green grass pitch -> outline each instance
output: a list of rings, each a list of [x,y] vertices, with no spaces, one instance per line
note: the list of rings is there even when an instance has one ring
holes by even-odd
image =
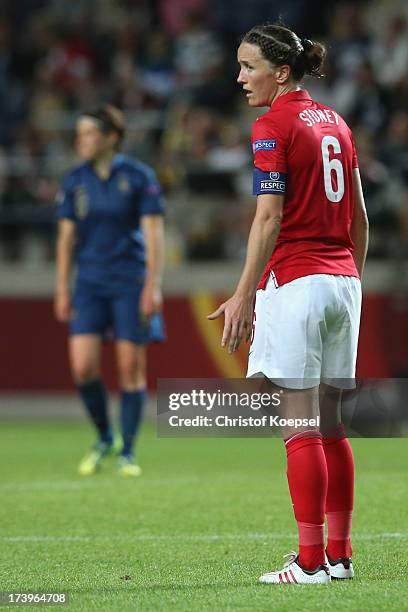
[[[0,483],[0,591],[70,592],[69,610],[294,610],[408,610],[407,556],[408,530],[407,440],[353,440],[357,469],[354,532],[354,558],[357,575],[355,581],[315,587],[261,585],[256,580],[262,572],[279,567],[283,554],[296,547],[296,530],[286,484],[284,452],[280,440],[256,439],[158,439],[153,425],[145,424],[141,437],[139,459],[145,474],[138,480],[125,480],[116,474],[112,460],[99,475],[83,480],[76,473],[77,462],[92,440],[91,428],[81,422],[17,421],[3,420],[0,424],[0,462],[2,475]]]

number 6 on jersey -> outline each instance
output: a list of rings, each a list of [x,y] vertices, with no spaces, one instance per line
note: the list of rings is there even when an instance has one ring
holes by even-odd
[[[330,158],[329,146],[333,148],[333,153],[340,154],[341,150],[340,142],[333,136],[324,136],[321,143],[321,147],[324,173],[324,183],[326,196],[329,201],[333,203],[338,203],[342,200],[344,193],[344,176],[343,167],[341,161],[335,158],[331,159]],[[337,190],[333,190],[332,171],[336,173]]]

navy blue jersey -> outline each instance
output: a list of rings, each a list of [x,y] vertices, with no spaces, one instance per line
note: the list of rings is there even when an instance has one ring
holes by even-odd
[[[64,179],[61,192],[58,196],[56,214],[58,219],[70,219],[76,223],[78,241],[75,252],[78,280],[87,282],[102,290],[115,291],[143,282],[145,275],[145,243],[140,223],[142,215],[155,215],[164,213],[164,204],[159,184],[152,169],[138,161],[133,160],[123,155],[116,155],[112,163],[110,177],[104,181],[98,176],[91,163],[85,163],[68,173]]]

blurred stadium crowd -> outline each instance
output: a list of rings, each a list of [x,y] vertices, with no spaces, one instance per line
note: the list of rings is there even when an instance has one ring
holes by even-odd
[[[370,257],[401,259],[408,254],[408,3],[395,0],[375,0],[367,2],[325,2],[321,0],[76,0],[2,0],[0,7],[0,207],[1,257],[8,261],[20,261],[26,256],[24,246],[27,236],[35,236],[42,244],[44,259],[53,258],[53,204],[60,177],[76,161],[73,152],[73,130],[78,111],[108,101],[125,110],[128,128],[124,151],[154,165],[169,200],[167,260],[232,258],[241,256],[253,210],[250,129],[258,113],[250,109],[235,80],[237,75],[236,49],[240,36],[255,23],[281,18],[298,33],[327,43],[329,52],[324,79],[305,81],[305,86],[320,101],[333,107],[347,119],[355,134],[372,233]]]

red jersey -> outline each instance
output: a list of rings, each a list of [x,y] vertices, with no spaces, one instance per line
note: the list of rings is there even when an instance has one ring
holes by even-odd
[[[253,127],[254,175],[254,194],[275,193],[285,194],[282,223],[275,249],[265,269],[259,288],[264,289],[271,274],[278,286],[304,276],[314,274],[323,274],[359,276],[352,256],[353,244],[350,234],[354,203],[353,168],[359,167],[351,131],[345,122],[335,111],[312,100],[307,90],[299,90],[278,97],[267,113],[257,119]]]

